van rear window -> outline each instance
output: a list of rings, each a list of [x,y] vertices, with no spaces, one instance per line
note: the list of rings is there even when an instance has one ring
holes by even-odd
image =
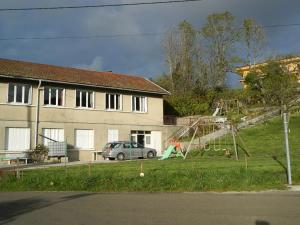
[[[120,147],[121,144],[119,143],[107,143],[105,147],[106,148],[111,148],[112,149]]]

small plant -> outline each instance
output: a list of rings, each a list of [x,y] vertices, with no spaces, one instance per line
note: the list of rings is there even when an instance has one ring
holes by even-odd
[[[33,160],[33,162],[37,163],[44,162],[44,161],[47,156],[49,151],[47,147],[41,144],[38,144],[35,148],[34,150],[29,153],[29,157]]]

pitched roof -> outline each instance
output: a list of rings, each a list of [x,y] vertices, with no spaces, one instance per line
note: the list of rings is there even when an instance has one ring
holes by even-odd
[[[0,59],[0,75],[8,76],[18,78],[22,78],[39,79],[47,81],[58,82],[65,82],[71,84],[75,84],[91,86],[95,86],[104,88],[117,89],[140,91],[150,93],[169,94],[167,91],[150,81],[142,77],[120,74],[109,72],[102,72],[57,66],[42,64],[20,61],[5,59]]]

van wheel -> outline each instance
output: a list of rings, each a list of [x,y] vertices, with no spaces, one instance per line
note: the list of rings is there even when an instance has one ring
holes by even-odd
[[[151,151],[150,150],[147,154],[147,158],[150,159],[154,157],[154,153]]]
[[[117,160],[121,160],[120,161],[125,159],[125,157],[123,153],[119,153],[117,156]]]

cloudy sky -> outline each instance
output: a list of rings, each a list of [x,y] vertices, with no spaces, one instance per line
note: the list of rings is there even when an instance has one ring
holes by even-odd
[[[210,13],[228,11],[235,15],[239,23],[246,17],[253,18],[263,25],[286,24],[300,24],[300,0],[204,0],[200,2],[183,3],[160,5],[85,9],[41,11],[0,11],[0,38],[33,37],[78,36],[92,36],[99,35],[108,37],[89,39],[64,39],[42,40],[0,40],[0,57],[56,65],[85,68],[89,69],[141,75],[147,77],[154,77],[167,70],[164,58],[164,52],[162,47],[163,33],[172,26],[176,25],[183,20],[187,20],[194,26],[198,28],[205,23],[206,18]],[[300,53],[300,26],[286,26],[288,27],[267,28],[268,42],[267,53],[272,55],[277,54]],[[58,0],[0,0],[0,8],[44,7],[74,5],[110,4],[140,2],[149,2],[154,0]]]

